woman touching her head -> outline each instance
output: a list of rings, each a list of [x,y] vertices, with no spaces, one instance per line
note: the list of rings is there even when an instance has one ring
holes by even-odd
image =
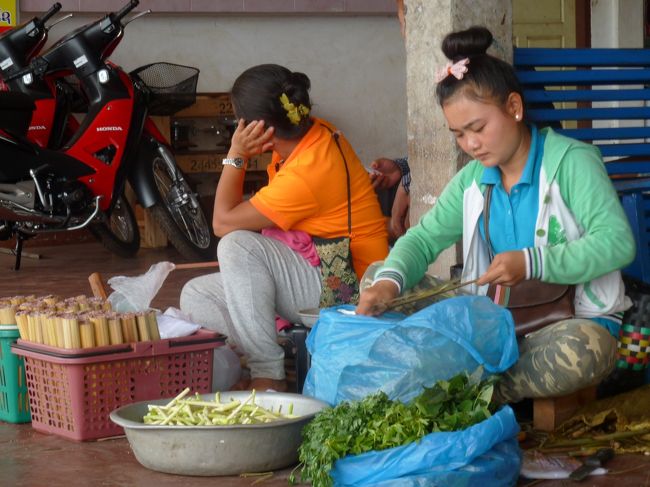
[[[344,238],[348,238],[352,262],[348,274],[355,284],[371,262],[385,258],[388,248],[385,222],[368,174],[345,137],[330,123],[312,116],[312,105],[309,95],[310,81],[307,76],[278,65],[267,64],[253,67],[241,74],[234,83],[231,96],[238,122],[216,191],[213,221],[214,232],[221,237],[218,249],[220,272],[196,278],[187,283],[181,292],[181,309],[189,313],[196,322],[222,333],[247,356],[252,382],[237,386],[261,389],[286,390],[283,349],[277,344],[276,315],[294,323],[300,321],[298,310],[318,307],[332,287],[340,284],[339,276],[325,275],[323,248]],[[268,150],[274,151],[268,169],[269,183],[248,200],[243,199],[243,185],[246,167],[250,158]],[[353,299],[351,288],[340,285],[338,297],[345,303]],[[317,237],[325,245],[316,247],[312,240]]]
[[[463,239],[463,280],[479,279],[469,290],[476,294],[485,294],[490,283],[512,286],[525,279],[537,279],[551,283],[576,285],[575,319],[561,321],[528,335],[519,341],[520,359],[502,378],[497,389],[500,400],[514,402],[524,398],[563,395],[599,382],[613,369],[618,333],[623,312],[632,304],[626,297],[620,270],[633,260],[635,252],[634,240],[626,218],[597,148],[526,122],[523,95],[512,65],[486,53],[494,38],[484,26],[446,35],[441,48],[451,62],[439,73],[436,94],[451,133],[461,149],[473,159],[450,181],[434,207],[394,246],[371,286],[362,293],[357,311],[362,314],[375,314],[382,304],[414,286],[441,251]],[[487,244],[483,213],[486,192],[490,189],[488,232],[491,250]]]

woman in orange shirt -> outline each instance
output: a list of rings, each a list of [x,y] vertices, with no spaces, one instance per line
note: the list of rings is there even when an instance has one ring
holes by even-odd
[[[270,63],[248,69],[237,78],[232,89],[232,100],[238,122],[216,191],[213,224],[215,234],[221,238],[218,249],[220,272],[193,279],[185,285],[181,294],[181,309],[189,313],[196,322],[225,334],[246,355],[252,378],[250,384],[237,384],[260,390],[286,390],[283,349],[277,344],[276,315],[292,322],[299,322],[298,309],[317,308],[330,280],[324,281],[320,263],[311,238],[330,239],[349,237],[354,271],[359,279],[369,264],[386,256],[388,249],[385,221],[367,172],[345,138],[328,122],[311,116],[310,82],[307,76]],[[248,200],[243,199],[243,184],[247,162],[251,157],[270,150],[274,153],[268,169],[269,183]]]

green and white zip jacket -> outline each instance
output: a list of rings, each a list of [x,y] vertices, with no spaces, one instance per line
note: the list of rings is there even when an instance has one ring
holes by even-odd
[[[561,284],[576,284],[575,308],[577,317],[589,318],[617,314],[620,322],[620,313],[632,304],[625,294],[620,271],[635,258],[635,242],[626,217],[606,171],[599,151],[596,147],[558,134],[548,127],[540,131],[546,133],[540,178],[539,208],[536,220],[534,247],[523,249],[526,259],[526,278]],[[409,289],[419,282],[429,266],[443,250],[463,239],[463,280],[473,280],[483,274],[489,266],[487,247],[480,235],[478,223],[483,210],[485,185],[480,184],[484,167],[477,159],[468,163],[449,183],[431,210],[397,242],[375,277],[375,281],[385,279],[393,280],[401,290]],[[475,294],[486,294],[487,288],[473,285],[469,291]]]

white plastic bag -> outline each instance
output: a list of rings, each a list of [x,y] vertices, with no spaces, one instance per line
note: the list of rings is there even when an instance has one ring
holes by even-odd
[[[192,322],[190,318],[177,308],[170,307],[163,313],[157,313],[157,321],[161,338],[164,339],[188,336],[196,332],[201,326]]]
[[[144,311],[149,309],[151,302],[158,292],[169,274],[176,267],[170,262],[164,261],[152,265],[146,273],[141,275],[132,277],[120,276],[116,276],[109,279],[108,284],[115,290],[108,298],[114,311],[121,312],[131,312]]]

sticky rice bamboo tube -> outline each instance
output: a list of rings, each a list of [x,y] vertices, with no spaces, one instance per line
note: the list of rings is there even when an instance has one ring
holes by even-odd
[[[57,330],[57,318],[56,314],[52,311],[46,313],[44,317],[46,328],[48,331],[50,343],[51,346],[58,347],[60,346],[59,341]]]
[[[75,313],[79,311],[80,311],[79,304],[76,300],[75,298],[69,298],[63,301],[64,305],[64,311],[66,314]]]
[[[15,314],[16,321],[21,339],[26,340],[32,340],[29,334],[28,317],[28,311],[17,311]]]
[[[12,305],[18,306],[26,302],[27,300],[27,296],[18,295],[9,298],[10,301]]]
[[[93,323],[89,321],[85,321],[80,323],[79,324],[81,347],[84,348],[94,348],[96,345],[94,327]]]
[[[103,310],[104,301],[106,301],[104,299],[97,297],[89,297],[88,301],[90,308],[94,311],[99,311]]]
[[[59,296],[54,295],[50,294],[52,295],[47,295],[41,298],[43,302],[44,302],[49,306],[55,306],[58,301],[60,300]]]
[[[40,317],[35,310],[29,312],[28,317],[28,326],[29,330],[30,340],[36,343],[43,343],[43,339],[42,330],[40,323]]]
[[[151,340],[160,340],[160,334],[158,325],[157,320],[157,315],[155,310],[147,310],[146,313],[146,317],[150,334]]]
[[[138,332],[136,318],[135,314],[131,313],[123,313],[120,317],[122,328],[123,337],[125,342],[127,343],[138,342]]]
[[[117,314],[113,313],[113,314],[108,315],[108,324],[110,343],[112,345],[120,344],[124,343],[123,333],[122,335],[121,320]]]
[[[3,301],[0,305],[0,324],[7,325],[17,325],[15,316],[16,310],[16,306],[12,305],[10,301]]]
[[[105,311],[112,311],[112,305],[110,301],[105,299],[102,305],[102,309]]]
[[[64,344],[64,348],[68,349],[81,348],[81,340],[78,320],[75,314],[65,314],[62,318],[63,326]]]
[[[145,312],[140,312],[135,314],[138,332],[139,341],[149,341],[151,340],[149,328]]]
[[[51,329],[49,319],[49,314],[46,310],[38,314],[38,320],[40,324],[42,332],[43,338],[43,343],[50,346],[56,346],[56,340],[52,330]]]
[[[91,313],[90,320],[93,324],[95,336],[96,346],[106,346],[111,344],[108,322],[107,316],[103,313],[99,312]]]
[[[62,315],[58,314],[54,314],[51,319],[55,334],[55,343],[58,348],[65,348],[64,332],[63,329],[64,328]]]

